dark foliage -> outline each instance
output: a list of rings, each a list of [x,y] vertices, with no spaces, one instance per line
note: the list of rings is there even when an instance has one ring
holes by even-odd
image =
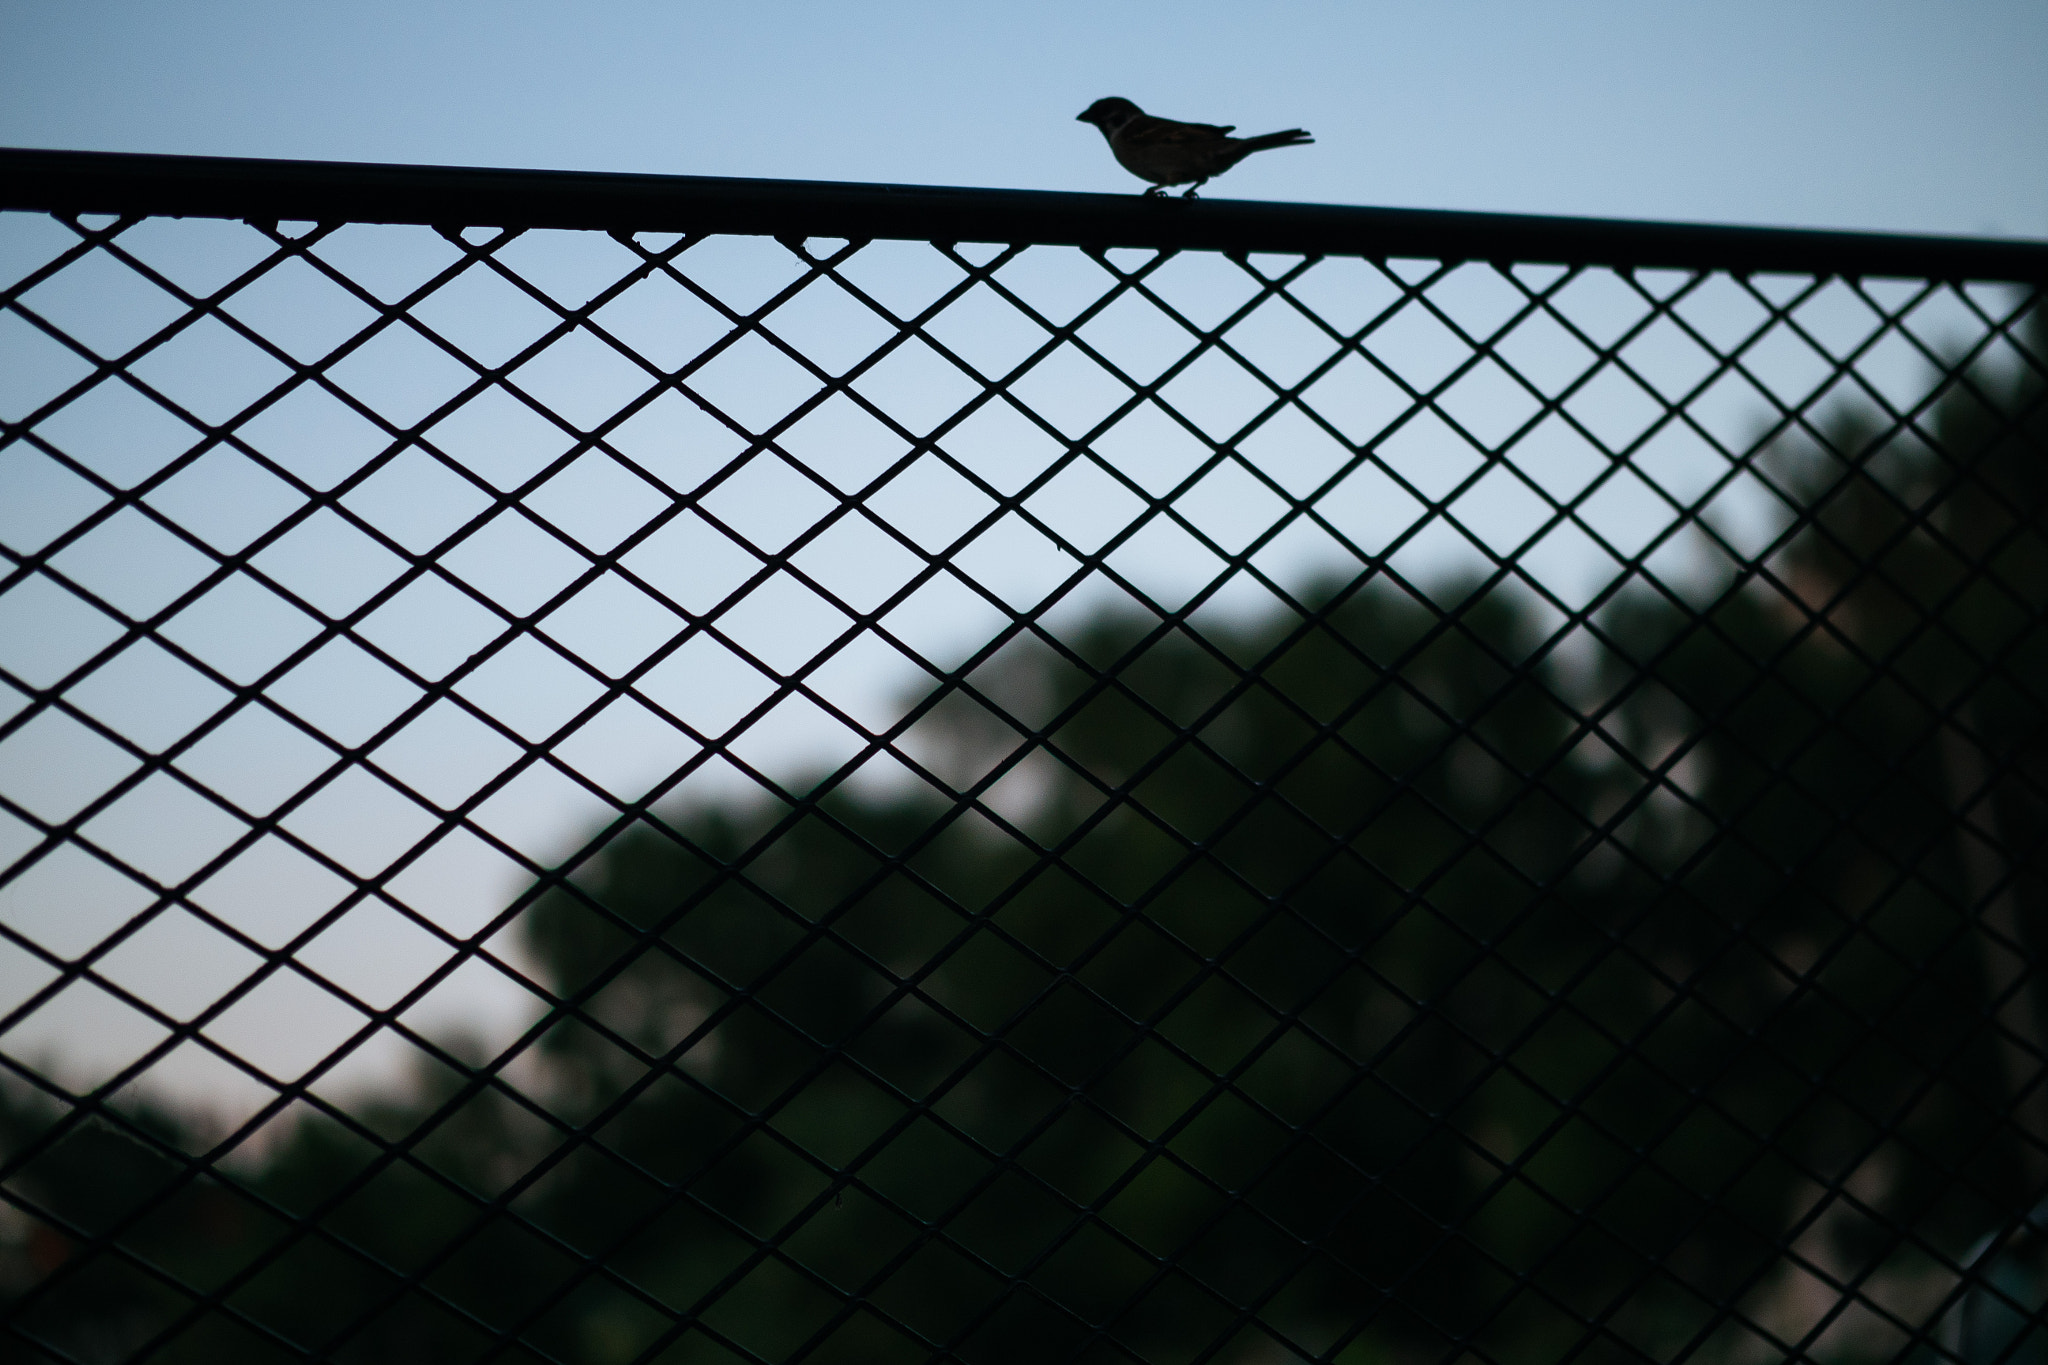
[[[0,1113],[7,1148],[40,1152],[16,1177],[4,1280],[25,1332],[65,1354],[12,1345],[8,1359],[459,1361],[1247,1359],[1500,1360],[1774,1359],[1790,1348],[1842,1361],[2013,1345],[2041,1283],[2016,1242],[1967,1342],[1956,1277],[1982,1234],[2011,1226],[2044,1182],[2037,1018],[2048,586],[2040,385],[1977,378],[1944,398],[1933,422],[1940,451],[1847,413],[1826,432],[1785,432],[1769,460],[1806,522],[1756,573],[1679,592],[1648,578],[1612,599],[1574,653],[1558,655],[1537,606],[1510,584],[1465,584],[1424,602],[1372,578],[1323,585],[1299,612],[1195,628],[1108,615],[1064,635],[1024,635],[932,704],[909,741],[980,801],[844,786],[798,806],[683,809],[623,831],[533,902],[523,933],[556,1006],[520,1064],[443,1070],[363,1111],[361,1130],[309,1121],[257,1163],[208,1171],[175,1115],[126,1111],[43,1138],[61,1113],[14,1093]]]

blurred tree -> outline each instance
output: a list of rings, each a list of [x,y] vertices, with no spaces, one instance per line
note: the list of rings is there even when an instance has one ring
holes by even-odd
[[[2048,655],[2047,427],[2039,378],[1977,366],[1913,430],[1848,403],[1833,423],[1787,431],[1765,462],[1799,517],[1782,547],[1702,603],[1645,576],[1615,596],[1569,651],[1545,640],[1555,614],[1510,578],[1414,597],[1378,577],[1325,585],[1261,617],[1194,630],[1106,614],[1065,635],[1023,635],[928,708],[905,743],[978,802],[854,784],[789,804],[677,809],[619,832],[535,896],[522,931],[556,1006],[519,1066],[449,1066],[343,1122],[316,1118],[254,1165],[192,1179],[171,1117],[121,1112],[84,1126],[8,1091],[0,1128],[20,1164],[0,1276],[19,1313],[7,1360],[165,1359],[866,1361],[1112,1359],[1585,1360],[1892,1358],[1940,1321],[1959,1252],[2041,1194],[2040,1034],[2027,964],[2038,960]]]

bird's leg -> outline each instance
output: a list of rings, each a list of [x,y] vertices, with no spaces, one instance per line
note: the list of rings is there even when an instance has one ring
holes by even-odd
[[[1206,178],[1197,181],[1181,194],[1182,199],[1195,199],[1197,196],[1196,192],[1202,185],[1206,183]]]
[[[1160,185],[1151,185],[1144,192],[1143,197],[1163,198],[1166,194],[1165,186]]]

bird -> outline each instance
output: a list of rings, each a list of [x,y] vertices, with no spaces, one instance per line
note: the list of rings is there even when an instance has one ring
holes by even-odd
[[[1076,118],[1101,129],[1119,165],[1150,183],[1146,196],[1163,196],[1167,185],[1189,184],[1181,198],[1194,198],[1197,188],[1254,152],[1276,147],[1307,145],[1314,140],[1304,129],[1294,129],[1246,138],[1231,137],[1235,127],[1182,122],[1149,115],[1127,98],[1107,97],[1096,101]]]

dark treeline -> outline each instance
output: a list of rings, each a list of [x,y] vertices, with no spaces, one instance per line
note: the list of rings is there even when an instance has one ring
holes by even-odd
[[[1016,827],[945,801],[841,787],[812,807],[688,808],[615,836],[523,919],[528,956],[562,1003],[509,1079],[447,1067],[358,1110],[359,1127],[308,1119],[258,1161],[191,1179],[164,1152],[191,1142],[174,1115],[136,1111],[82,1125],[13,1089],[0,1116],[19,1205],[0,1267],[21,1328],[65,1354],[8,1343],[8,1360],[122,1360],[183,1319],[154,1360],[819,1362],[1282,1361],[1297,1353],[1353,1362],[1636,1360],[1883,1360],[1953,1344],[1954,1261],[2043,1191],[2037,1041],[2032,962],[2044,900],[2048,426],[2039,381],[1984,374],[1943,398],[1918,441],[1841,406],[1825,430],[1777,437],[1764,467],[1802,502],[1802,529],[1756,576],[1626,588],[1563,653],[1542,648],[1557,616],[1515,584],[1465,589],[1449,615],[1375,578],[1323,585],[1299,613],[1177,632],[1109,613],[1053,646],[1022,636],[919,722],[917,749],[964,783],[1046,730],[1003,787]]]

